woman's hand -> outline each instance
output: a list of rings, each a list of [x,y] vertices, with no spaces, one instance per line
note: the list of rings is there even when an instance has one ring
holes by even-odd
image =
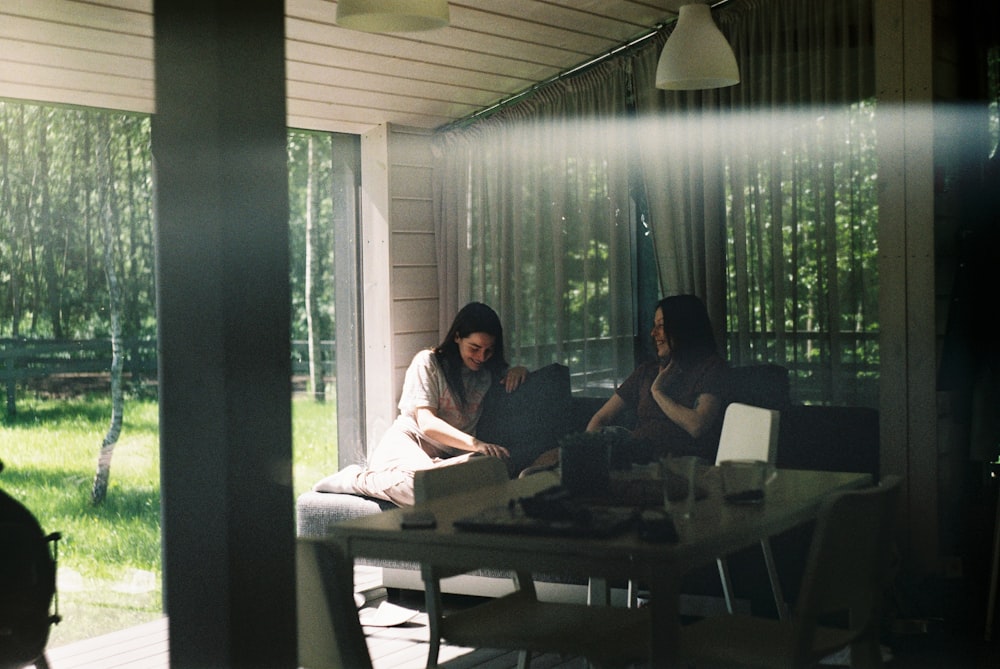
[[[510,367],[505,374],[500,380],[500,383],[504,385],[507,392],[511,392],[518,388],[528,376],[528,368],[521,366]]]
[[[502,446],[482,441],[478,439],[473,439],[473,449],[475,452],[503,459],[509,459],[510,455],[509,450]]]
[[[720,398],[715,395],[707,393],[700,394],[695,400],[694,408],[688,408],[665,394],[655,380],[651,389],[651,396],[665,416],[683,429],[692,437],[696,439],[700,437],[709,426],[713,424],[721,409],[722,404]],[[657,379],[664,375],[662,370]]]
[[[437,416],[436,411],[429,407],[418,407],[415,412],[415,419],[419,428],[429,437],[446,446],[460,450],[484,454],[507,459],[511,456],[505,447],[480,440],[469,434],[456,428]]]
[[[661,367],[651,386],[651,392],[659,390],[661,392],[665,390],[666,382],[669,375],[672,369],[673,361],[671,361],[665,366]]]

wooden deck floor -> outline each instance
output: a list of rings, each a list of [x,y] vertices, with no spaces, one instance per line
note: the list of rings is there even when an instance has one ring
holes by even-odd
[[[46,655],[50,669],[169,669],[167,619],[163,618],[153,622],[55,648],[49,648]],[[397,604],[420,611],[411,622],[395,627],[364,627],[374,669],[422,669],[426,666],[427,644],[427,618],[419,597],[411,596]],[[444,645],[440,654],[440,665],[449,669],[511,669],[517,666],[517,653],[487,649],[472,649]],[[368,599],[366,606],[376,606],[385,599],[385,589],[381,588],[380,571],[358,566],[355,573],[356,590],[365,594]],[[532,669],[581,669],[587,665],[581,658],[565,658],[555,655],[543,655],[532,658]]]
[[[47,655],[50,669],[168,669],[168,629],[166,618],[99,637],[49,649]],[[982,626],[959,633],[954,629],[937,625],[931,634],[897,637],[892,644],[893,659],[886,664],[899,669],[938,669],[942,667],[969,669],[995,669],[1000,666],[1000,633],[989,642],[982,642]],[[422,609],[422,597],[416,593],[408,593],[394,603],[420,611],[411,622],[397,627],[364,627],[374,669],[423,669],[426,663],[427,641],[427,618]],[[441,652],[441,666],[450,669],[514,669],[517,659],[516,653],[484,649],[475,650],[444,645]],[[385,599],[385,590],[381,586],[381,571],[359,566],[355,578],[356,589],[370,597],[366,606],[376,605]],[[580,658],[562,658],[555,654],[532,657],[532,669],[583,669],[587,664]]]
[[[169,669],[167,621],[163,619],[103,636],[48,650],[47,655],[50,669]],[[365,627],[374,669],[423,669],[426,663],[427,643],[426,615],[422,613],[414,621],[402,626],[390,628]],[[517,654],[487,649],[475,650],[445,645],[440,654],[441,666],[450,669],[511,669],[517,666]],[[582,669],[586,665],[579,658],[562,658],[553,654],[533,657],[532,667],[536,669]]]

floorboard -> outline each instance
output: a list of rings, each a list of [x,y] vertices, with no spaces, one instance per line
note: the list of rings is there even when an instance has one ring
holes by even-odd
[[[50,649],[46,653],[49,669],[169,669],[168,625],[165,617],[152,622]],[[422,669],[426,666],[428,639],[427,616],[423,609],[421,597],[411,594],[398,605],[421,611],[411,622],[395,627],[364,627],[374,669]],[[514,669],[517,665],[517,653],[490,649],[471,649],[444,644],[439,655],[439,665],[445,669]],[[381,569],[359,566],[355,570],[355,589],[366,596],[365,606],[376,606],[387,599],[387,592],[381,582]],[[531,665],[533,669],[583,669],[586,665],[578,658],[563,658],[556,655],[541,655],[533,657]]]

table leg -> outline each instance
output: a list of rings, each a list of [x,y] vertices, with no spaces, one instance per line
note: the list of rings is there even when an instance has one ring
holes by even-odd
[[[992,637],[998,587],[998,580],[1000,580],[1000,493],[998,493],[996,507],[996,516],[994,530],[992,558],[990,586],[989,584],[988,598],[984,636],[985,641],[990,642]]]
[[[610,586],[607,578],[597,577],[590,577],[588,581],[588,585],[587,604],[593,606],[610,606],[611,600]]]
[[[678,644],[680,619],[679,614],[679,581],[671,575],[664,574],[656,576],[648,581],[650,593],[650,622],[651,626],[650,645],[650,666],[657,668],[675,667],[679,665]]]

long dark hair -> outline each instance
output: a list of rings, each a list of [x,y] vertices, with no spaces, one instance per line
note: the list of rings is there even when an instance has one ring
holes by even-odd
[[[661,311],[663,319],[663,331],[671,350],[671,358],[681,363],[695,362],[718,352],[711,322],[704,302],[695,295],[684,294],[667,297],[659,301],[656,308]]]
[[[442,341],[434,350],[435,355],[444,372],[446,381],[454,397],[464,406],[466,400],[461,375],[464,364],[455,338],[465,338],[476,332],[484,333],[494,337],[493,355],[483,366],[490,371],[492,377],[498,377],[506,370],[508,365],[504,353],[503,329],[499,318],[495,311],[484,303],[472,302],[463,307],[456,315],[448,332]]]

